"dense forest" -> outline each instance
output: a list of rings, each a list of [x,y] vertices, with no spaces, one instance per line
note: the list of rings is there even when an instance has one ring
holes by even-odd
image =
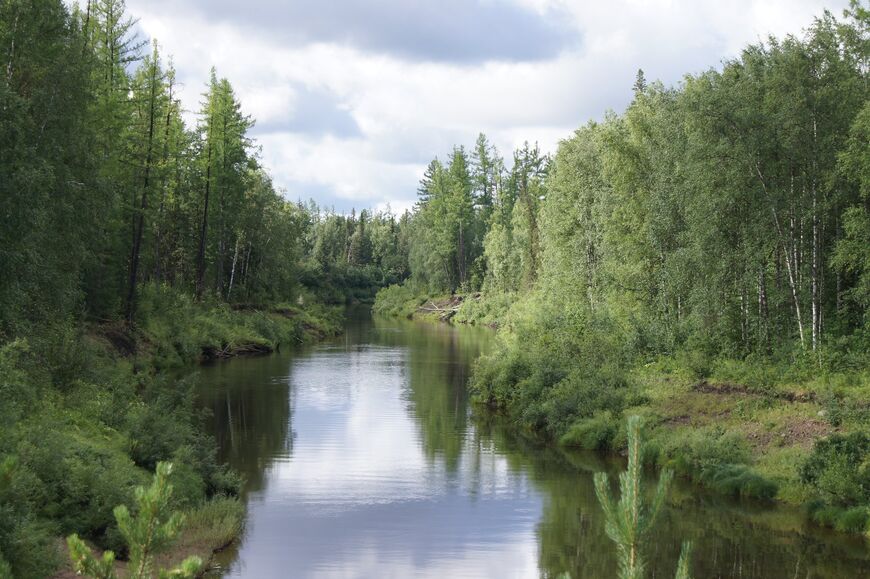
[[[198,111],[183,111],[172,59],[140,37],[123,0],[88,0],[70,9],[62,0],[1,0],[0,16],[0,577],[49,577],[65,559],[57,539],[75,532],[94,545],[126,555],[125,534],[112,516],[115,505],[135,506],[134,492],[164,461],[152,488],[171,480],[171,508],[189,514],[180,533],[203,543],[183,548],[208,553],[238,532],[240,477],[217,462],[214,441],[204,435],[191,381],[177,371],[199,359],[267,351],[338,332],[339,305],[377,298],[376,312],[412,314],[420,311],[461,322],[499,326],[499,347],[477,364],[471,387],[478,401],[504,413],[521,428],[575,447],[615,450],[626,448],[625,414],[640,414],[650,428],[646,458],[724,492],[805,503],[816,521],[847,531],[868,532],[870,496],[870,12],[858,1],[840,18],[826,12],[804,33],[749,46],[737,58],[669,87],[638,74],[629,108],[580,127],[550,155],[527,143],[505,159],[484,136],[427,164],[413,212],[337,211],[285,198],[263,167],[250,118],[228,80],[207,69]]]
[[[207,69],[199,111],[183,111],[171,58],[136,35],[135,21],[122,0],[89,0],[71,9],[60,0],[11,0],[0,2],[0,273],[0,577],[45,577],[64,561],[55,539],[74,532],[100,547],[126,552],[111,510],[117,505],[133,505],[133,486],[145,482],[159,461],[174,460],[172,508],[190,512],[188,534],[204,533],[203,550],[223,541],[221,523],[240,516],[238,476],[216,463],[214,442],[203,435],[190,381],[179,381],[168,373],[200,358],[270,350],[337,331],[337,311],[328,305],[372,299],[377,288],[406,278],[409,219],[365,210],[348,215],[284,198],[259,160],[259,148],[250,134],[255,120],[246,115],[230,81]]]
[[[870,12],[856,1],[841,19],[825,12],[803,33],[746,47],[739,56],[701,74],[687,75],[676,88],[649,81],[639,71],[629,108],[581,127],[549,157],[527,143],[506,162],[482,134],[470,150],[456,146],[445,161],[432,160],[421,183],[411,227],[408,282],[382,290],[375,307],[378,312],[431,315],[456,321],[500,325],[501,347],[478,364],[473,384],[478,400],[508,414],[521,426],[575,447],[624,449],[626,435],[619,417],[630,409],[646,416],[654,432],[649,458],[728,493],[778,498],[809,504],[816,520],[842,529],[865,532],[870,502],[870,413],[868,409],[870,339]]]

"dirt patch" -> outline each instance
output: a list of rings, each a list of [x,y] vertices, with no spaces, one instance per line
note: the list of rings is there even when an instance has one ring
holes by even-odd
[[[832,426],[825,422],[810,418],[795,418],[780,428],[773,430],[765,430],[759,425],[749,430],[746,435],[748,441],[759,450],[771,446],[787,447],[796,446],[808,449],[820,438],[830,435],[836,431]]]
[[[817,396],[815,392],[809,391],[799,390],[795,391],[782,393],[779,398],[792,402],[817,402]]]
[[[816,439],[829,435],[834,432],[834,428],[829,424],[816,419],[807,418],[790,421],[786,426],[781,436],[787,445],[791,445],[810,446]]]
[[[682,414],[680,415],[672,416],[665,419],[664,424],[670,426],[687,426],[691,424],[692,420],[691,416],[687,414]]]
[[[693,385],[692,390],[696,392],[710,394],[743,394],[748,395],[752,394],[746,386],[732,383],[711,383],[706,380],[703,380]]]

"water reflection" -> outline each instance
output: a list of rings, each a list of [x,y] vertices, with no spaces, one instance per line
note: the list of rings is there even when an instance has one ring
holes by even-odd
[[[471,418],[465,385],[472,360],[494,339],[490,331],[387,320],[371,321],[365,312],[349,321],[347,334],[335,341],[292,353],[220,364],[202,371],[202,401],[214,412],[213,426],[224,458],[247,477],[248,527],[238,549],[222,555],[228,577],[554,577],[567,570],[575,577],[614,577],[615,561],[594,495],[590,473],[620,466],[593,454],[567,454],[527,441],[492,417]],[[855,577],[870,573],[864,544],[803,529],[800,518],[791,512],[764,510],[707,497],[688,487],[680,487],[661,521],[651,562],[651,577],[672,576],[682,538],[696,541],[695,573],[696,577]]]

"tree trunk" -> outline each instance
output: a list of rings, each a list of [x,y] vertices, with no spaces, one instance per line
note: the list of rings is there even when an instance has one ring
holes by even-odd
[[[168,103],[164,131],[164,139],[162,156],[163,174],[163,180],[161,190],[161,196],[157,220],[157,228],[155,234],[155,279],[158,283],[162,281],[162,257],[161,253],[162,249],[162,230],[165,212],[165,206],[168,184],[168,180],[166,177],[166,165],[168,164],[169,152],[169,141],[173,102],[174,77],[170,73],[168,88]]]
[[[817,136],[817,122],[813,114],[812,128],[813,134],[813,155],[811,185],[812,203],[812,252],[811,275],[812,326],[812,351],[818,351],[821,340],[821,307],[822,297],[820,276],[821,272],[820,262],[821,242],[820,222],[818,211],[818,193],[816,180],[817,164],[815,158],[815,147]]]
[[[790,249],[795,246],[793,231],[793,224],[790,228],[789,244],[786,241],[774,200],[770,198],[766,181],[761,171],[760,165],[755,160],[754,167],[757,175],[764,191],[770,202],[770,206],[780,246],[785,254],[785,258],[789,284],[793,300],[797,325],[802,348],[805,348],[805,340],[798,288],[796,280],[796,264],[791,260],[796,259],[796,253]],[[793,176],[791,177],[792,188],[793,190]],[[793,217],[790,223],[793,223]]]
[[[205,256],[209,203],[211,175],[211,137],[210,130],[207,139],[207,162],[206,179],[204,197],[204,206],[202,219],[198,252],[197,259],[197,270],[195,295],[197,300],[201,300],[204,288],[205,266]]]
[[[769,333],[768,318],[769,314],[766,289],[765,270],[765,264],[762,264],[759,269],[758,282],[758,307],[759,329],[759,349],[763,349],[768,352],[770,348],[769,339]]]
[[[229,301],[234,281],[239,251],[239,239],[237,236],[235,247],[232,263],[231,272],[227,294],[227,300]]]
[[[13,23],[12,30],[11,41],[6,69],[6,77],[7,83],[11,83],[13,72],[13,64],[15,56],[15,36],[17,32],[17,28],[19,17],[18,10],[16,12]]]
[[[127,323],[132,323],[135,314],[138,271],[148,196],[152,159],[157,76],[157,62],[151,62],[151,85],[149,109],[149,123],[143,184],[142,191],[140,209],[134,220],[134,237],[131,255],[126,313]]]

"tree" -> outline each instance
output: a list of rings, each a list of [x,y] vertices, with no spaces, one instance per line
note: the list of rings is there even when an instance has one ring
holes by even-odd
[[[160,142],[161,137],[166,138],[171,121],[171,95],[167,95],[166,76],[161,68],[157,45],[154,43],[151,56],[145,58],[142,65],[133,82],[133,90],[136,112],[134,124],[138,129],[134,138],[134,146],[137,150],[135,155],[141,174],[141,193],[138,207],[134,207],[134,217],[131,221],[132,229],[132,245],[129,266],[128,290],[126,304],[126,320],[131,324],[135,313],[137,284],[139,280],[140,262],[143,240],[149,208],[148,204],[150,191],[160,180],[155,178],[157,161],[158,150],[166,149],[167,145]],[[159,124],[165,118],[166,128],[161,132]]]
[[[150,488],[137,487],[135,493],[137,507],[135,515],[131,514],[125,505],[115,507],[114,513],[120,531],[129,549],[129,559],[126,576],[130,579],[149,579],[154,577],[154,555],[165,549],[177,536],[183,523],[183,517],[179,514],[170,512],[169,502],[172,494],[172,485],[168,482],[173,466],[169,463],[157,463],[155,475]],[[90,549],[77,535],[73,534],[67,540],[71,559],[76,572],[95,579],[115,579],[118,575],[115,568],[115,554],[111,551],[106,551],[101,558],[97,558]],[[178,566],[169,570],[160,569],[157,576],[161,579],[193,579],[202,567],[202,561],[197,557],[189,557]]]
[[[605,517],[605,531],[617,547],[621,579],[642,579],[645,575],[645,563],[642,550],[644,546],[649,540],[653,526],[666,498],[673,476],[672,471],[666,470],[661,473],[653,501],[648,507],[644,505],[641,465],[642,460],[641,425],[641,418],[637,415],[628,417],[628,468],[619,476],[620,490],[620,498],[618,502],[613,499],[610,493],[608,478],[605,473],[596,473],[594,479],[596,495],[602,507]],[[682,549],[676,575],[677,579],[689,579],[688,564],[691,547],[690,543],[685,542]]]
[[[196,295],[201,298],[204,291],[207,261],[207,251],[211,244],[214,266],[214,286],[218,295],[223,296],[228,281],[224,273],[228,258],[228,248],[233,244],[232,235],[234,217],[243,201],[246,176],[253,162],[248,153],[251,143],[246,131],[254,124],[250,118],[241,112],[241,107],[229,82],[225,79],[218,80],[216,72],[213,68],[201,115],[200,134],[200,161],[204,169],[204,181],[198,250],[197,254]],[[209,243],[209,223],[212,216],[217,228],[216,239]],[[217,197],[217,203],[212,202],[212,196]]]

